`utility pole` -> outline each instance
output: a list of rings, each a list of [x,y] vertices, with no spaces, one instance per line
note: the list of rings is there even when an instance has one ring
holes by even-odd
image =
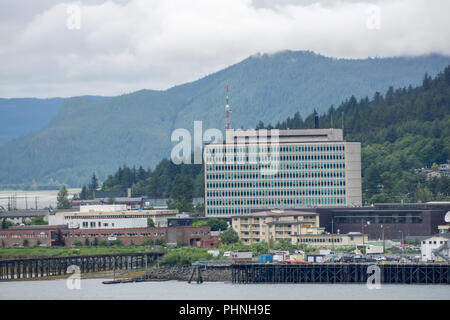
[[[335,251],[334,236],[334,220],[332,217],[332,235],[331,233],[332,244],[333,254]]]
[[[364,236],[364,219],[365,218],[361,217],[361,222],[362,232],[362,236],[363,250],[365,256],[366,253],[365,245]]]

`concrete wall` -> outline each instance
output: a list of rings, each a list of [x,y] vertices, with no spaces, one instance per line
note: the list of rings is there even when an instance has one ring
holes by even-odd
[[[362,192],[361,169],[361,144],[358,142],[346,142],[345,147],[346,187],[346,199],[347,205],[351,205],[362,206]]]

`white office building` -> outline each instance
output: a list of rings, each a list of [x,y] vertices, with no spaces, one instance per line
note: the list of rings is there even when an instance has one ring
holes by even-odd
[[[293,208],[329,206],[358,206],[362,204],[361,180],[361,143],[343,141],[342,129],[308,129],[306,130],[256,130],[242,131],[226,130],[226,144],[210,144],[205,146],[205,208],[207,216],[228,216],[249,214],[253,208]]]

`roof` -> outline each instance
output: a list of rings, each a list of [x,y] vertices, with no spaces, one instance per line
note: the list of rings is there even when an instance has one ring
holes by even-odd
[[[178,214],[178,209],[169,209],[167,210],[130,210],[124,211],[102,212],[99,211],[95,212],[73,212],[75,211],[69,212],[57,212],[54,214],[58,216],[73,217],[90,217],[94,216],[98,217],[107,216],[115,216],[119,217],[134,216],[162,215],[173,215]]]
[[[1,218],[30,217],[45,216],[49,214],[49,210],[11,210],[13,211],[8,211],[0,212],[0,220]]]
[[[302,211],[298,210],[288,209],[284,210],[274,209],[273,210],[259,211],[253,212],[249,214],[232,216],[233,218],[236,217],[240,217],[244,218],[249,217],[274,217],[293,216],[305,216],[303,215],[314,216],[318,214],[315,212]]]
[[[12,231],[13,230],[49,230],[63,228],[67,228],[67,225],[29,225],[27,226],[21,226],[11,227],[6,230],[8,230]]]
[[[450,233],[438,233],[436,234],[435,234],[426,239],[425,240],[436,237],[440,237],[448,239],[450,239]]]
[[[109,196],[104,198],[97,198],[90,200],[73,200],[73,203],[78,203],[82,204],[83,203],[108,203],[110,200]],[[113,199],[115,203],[120,202],[142,202],[144,198],[142,197],[118,197]]]
[[[296,224],[311,224],[311,222],[307,221],[302,221],[288,220],[286,221],[277,221],[269,222],[266,224],[271,225],[278,225],[291,224],[295,225]]]

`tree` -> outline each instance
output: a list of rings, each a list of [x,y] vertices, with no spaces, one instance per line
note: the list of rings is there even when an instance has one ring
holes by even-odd
[[[28,247],[29,245],[29,240],[28,239],[24,239],[23,244],[24,247]]]
[[[223,231],[227,229],[228,227],[228,225],[226,221],[216,218],[210,218],[206,220],[197,220],[192,223],[192,226],[209,226],[211,227],[211,231]]]
[[[427,202],[432,200],[433,196],[433,195],[429,189],[427,187],[423,188],[419,182],[417,186],[417,187],[416,191],[414,195],[417,202]]]
[[[437,163],[433,163],[432,167],[431,168],[432,170],[437,171],[439,170],[439,165]]]
[[[371,197],[369,201],[369,204],[378,203],[387,203],[391,202],[391,200],[389,196],[385,193],[384,192],[382,193],[376,194]]]
[[[3,218],[2,221],[1,225],[1,229],[8,229],[12,224],[13,226],[13,223],[5,218]]]
[[[90,196],[88,197],[92,199],[95,198],[95,192],[98,188],[98,180],[94,172],[91,178],[91,183],[90,181],[88,191],[89,195]]]
[[[113,204],[115,203],[115,198],[111,193],[108,199],[108,204],[112,205]]]
[[[221,236],[221,242],[228,245],[228,244],[237,243],[239,240],[239,238],[237,233],[233,228],[229,228],[223,232]]]
[[[31,224],[34,225],[48,225],[48,222],[44,220],[44,217],[42,216],[36,216],[38,217],[33,217],[31,221]]]
[[[65,185],[63,185],[60,190],[57,196],[57,208],[60,209],[68,209],[72,207],[72,203],[71,202],[68,198],[68,191]]]
[[[155,227],[155,226],[154,222],[152,218],[148,218],[147,221],[147,226],[150,227]]]

